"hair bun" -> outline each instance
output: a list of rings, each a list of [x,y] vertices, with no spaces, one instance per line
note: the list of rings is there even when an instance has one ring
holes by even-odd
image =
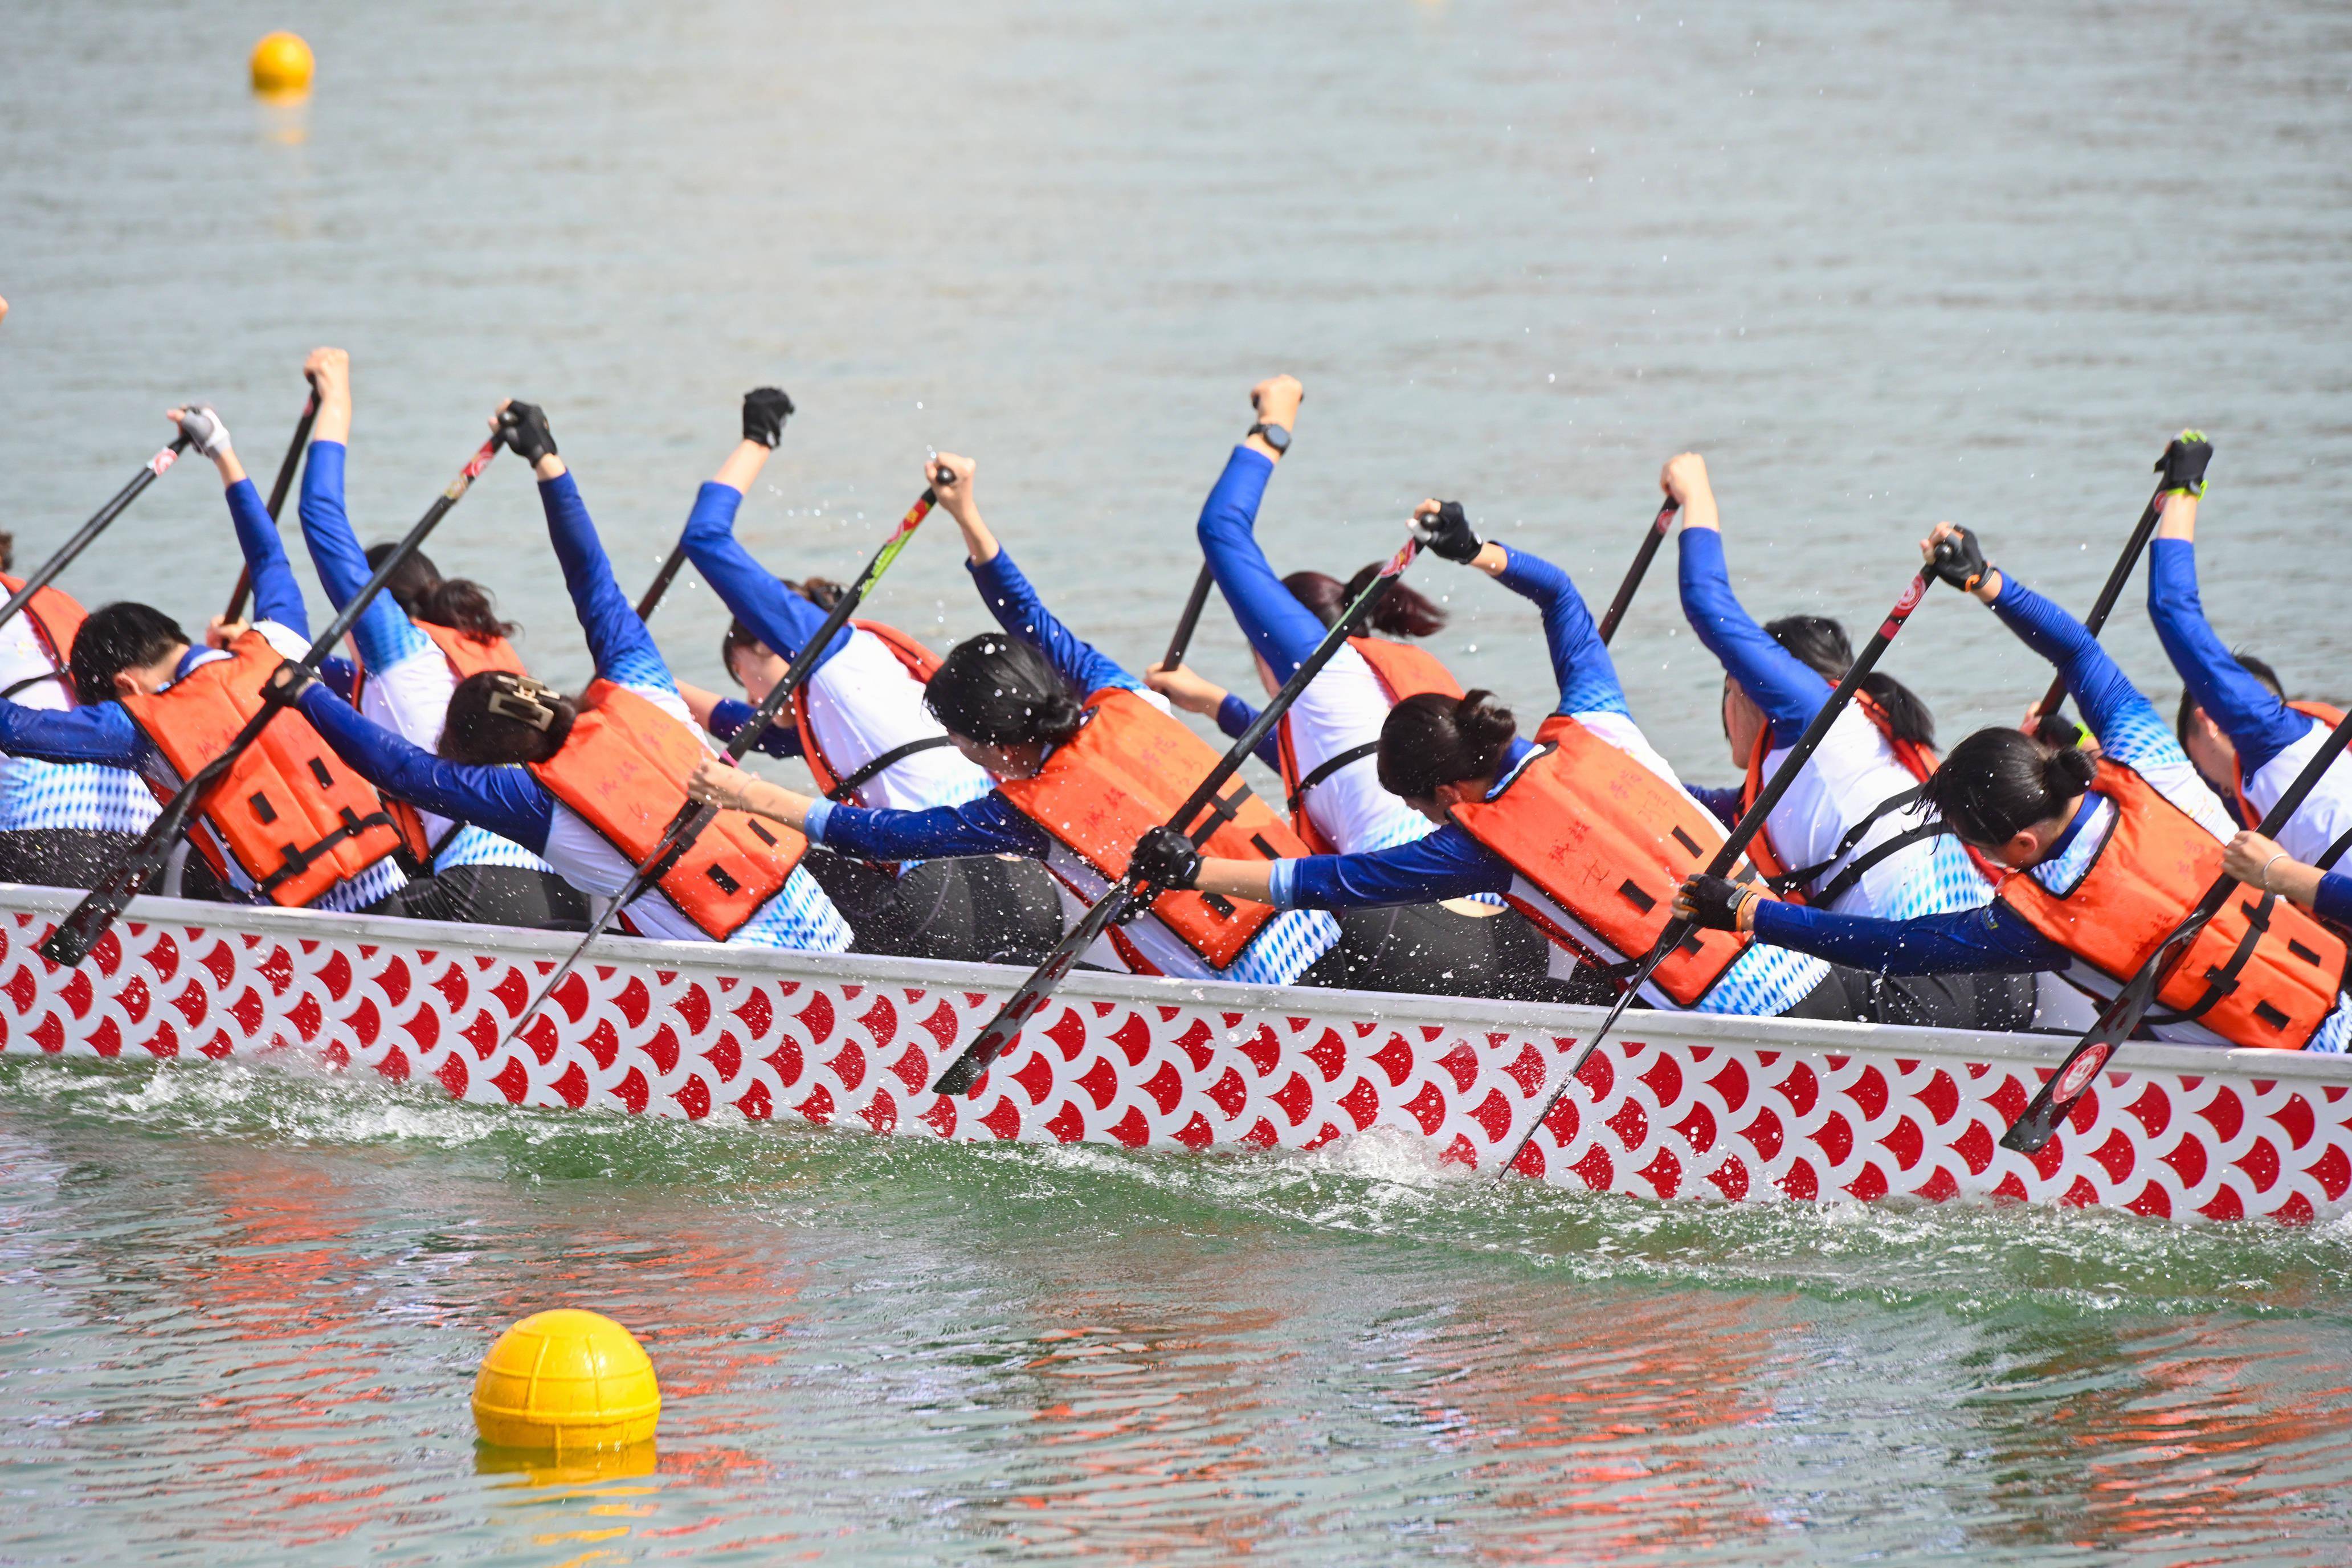
[[[1516,719],[1510,710],[1498,702],[1490,689],[1479,689],[1469,691],[1456,702],[1454,714],[1455,730],[1465,755],[1474,763],[1474,772],[1483,773],[1494,766],[1517,733]]]
[[[2052,752],[2045,762],[2043,774],[2044,787],[2053,795],[2072,798],[2084,793],[2095,777],[2097,765],[2095,759],[2077,746],[2064,746]]]

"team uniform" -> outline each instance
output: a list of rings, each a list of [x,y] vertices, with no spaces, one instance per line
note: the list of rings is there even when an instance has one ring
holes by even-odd
[[[261,709],[261,686],[282,659],[302,658],[310,641],[306,609],[273,525],[249,479],[226,489],[226,500],[252,582],[257,623],[226,650],[190,647],[163,690],[132,699],[60,710],[0,700],[0,750],[56,763],[129,770],[144,780],[155,799],[168,799]],[[379,904],[406,884],[394,858],[401,838],[387,806],[372,788],[345,770],[298,714],[281,713],[211,792],[191,838],[214,872],[242,895],[289,906],[354,911]]]
[[[2069,826],[2040,863],[2001,879],[1993,902],[1979,910],[1896,921],[1849,916],[1775,902],[1759,906],[1754,923],[1759,937],[1884,973],[2045,973],[2057,976],[2095,1005],[2117,993],[2221,873],[2221,848],[2235,826],[2155,710],[2078,621],[2011,576],[1992,607],[2015,633],[2057,668],[2104,751],[2097,776]],[[2158,1038],[2184,1042],[2341,1052],[2352,1032],[2352,999],[2342,994],[2347,949],[2341,941],[2292,903],[2246,889],[2237,889],[2162,992],[2146,1026]]]
[[[585,930],[593,918],[583,899],[541,858],[515,842],[474,826],[400,804],[396,812],[412,852],[433,874],[403,889],[390,911],[418,918],[559,930]],[[413,620],[387,593],[377,595],[351,633],[361,657],[356,705],[364,716],[428,751],[440,742],[451,693],[460,680],[481,670],[524,671],[519,653],[502,637],[481,639],[447,627]],[[340,441],[311,442],[302,480],[299,511],[305,542],[331,601],[340,611],[373,575],[344,503],[347,447]]]
[[[1459,697],[1463,690],[1443,662],[1419,647],[1368,637],[1350,637],[1300,693],[1257,753],[1281,778],[1292,828],[1313,854],[1380,850],[1424,837],[1435,826],[1380,785],[1376,755],[1381,726],[1396,702],[1424,691]],[[1559,1000],[1559,987],[1547,977],[1548,949],[1539,933],[1490,894],[1478,896],[1496,911],[1484,917],[1433,903],[1396,905],[1340,912],[1348,952],[1361,959],[1348,983],[1353,989]],[[1244,444],[1235,447],[1200,515],[1198,534],[1206,561],[1251,646],[1279,681],[1301,667],[1328,631],[1276,576],[1255,537],[1255,522],[1275,463]],[[1215,717],[1225,734],[1238,738],[1258,716],[1247,701],[1229,693]]]
[[[1453,820],[1419,840],[1381,850],[1310,858],[1275,866],[1269,892],[1281,907],[1331,909],[1497,893],[1552,938],[1554,973],[1566,979],[1583,963],[1628,976],[1669,924],[1675,889],[1721,846],[1725,835],[1636,727],[1583,600],[1566,574],[1538,556],[1512,548],[1500,581],[1540,607],[1561,698],[1533,742],[1513,739],[1496,784],[1484,802],[1456,807]],[[1820,960],[1729,933],[1696,931],[1662,962],[1640,994],[1655,1007],[1742,1016],[1852,1016],[1848,986]]]
[[[571,475],[539,482],[551,540],[597,668],[571,734],[553,759],[526,767],[449,763],[361,715],[322,685],[305,691],[301,707],[351,765],[388,792],[427,812],[494,832],[541,858],[571,886],[592,897],[611,898],[622,890],[687,799],[686,779],[707,752],[654,642],[618,585]],[[735,812],[722,812],[690,851],[621,913],[622,923],[635,934],[674,941],[721,942],[804,951],[842,952],[850,946],[849,927],[800,862],[806,847],[801,836]]]
[[[1982,908],[1992,899],[1991,883],[1926,803],[1921,786],[1937,761],[1926,748],[1895,739],[1886,716],[1866,693],[1857,693],[1798,773],[1748,848],[1748,859],[1782,899],[1838,912],[1897,920]],[[1780,644],[1742,608],[1729,584],[1721,533],[1685,526],[1679,535],[1679,587],[1684,611],[1696,635],[1767,719],[1734,804],[1734,821],[1753,804],[1830,696],[1833,684]],[[2022,1028],[2033,1019],[2035,985],[2031,977],[1998,973],[1875,977],[1864,1016],[1875,1021],[1999,1030]]]
[[[758,748],[773,756],[801,756],[826,798],[871,809],[915,811],[968,804],[989,794],[993,781],[958,752],[923,703],[923,685],[939,664],[938,657],[912,637],[877,620],[851,621],[820,651],[808,681],[793,695],[787,720],[769,726]],[[1034,861],[996,858],[948,858],[879,866],[818,848],[805,863],[856,929],[859,951],[958,961],[1035,963],[1059,941],[1062,906],[1051,877]],[[730,486],[710,481],[698,493],[683,537],[688,557],[740,623],[772,650],[793,660],[822,628],[825,613],[762,568],[738,542],[732,528],[743,494]],[[730,740],[753,715],[750,704],[728,700],[711,714],[712,733]]]
[[[1013,854],[1041,861],[1060,883],[1067,910],[1075,916],[1123,874],[1136,838],[1168,816],[1218,758],[1127,671],[1067,629],[1047,611],[1007,551],[970,568],[984,600],[1007,632],[1039,647],[1065,680],[1086,694],[1087,721],[1076,736],[1050,752],[1037,778],[1005,782],[972,802],[917,811],[871,809],[821,801],[807,816],[808,836],[820,845],[877,860],[917,860],[946,856]],[[1271,984],[1322,983],[1309,973],[1339,942],[1339,924],[1325,913],[1276,911],[1265,906],[1189,892],[1169,892],[1126,926],[1115,929],[1084,956],[1091,963],[1139,973]],[[1215,806],[1221,820],[1204,852],[1273,858],[1304,850],[1288,827],[1235,780]]]
[[[2287,702],[2254,679],[2217,638],[2204,615],[2198,588],[2194,543],[2189,540],[2158,539],[2150,543],[2148,608],[2159,637],[2193,699],[2232,742],[2239,765],[2234,804],[2244,826],[2254,826],[2309,763],[2343,714],[2325,704]],[[2274,839],[2295,858],[2328,870],[2352,849],[2352,759],[2337,758]]]

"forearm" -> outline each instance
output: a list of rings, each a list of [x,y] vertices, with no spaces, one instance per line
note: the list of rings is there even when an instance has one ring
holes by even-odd
[[[747,552],[735,536],[732,527],[744,494],[720,479],[703,484],[688,518],[683,537],[688,558],[738,620],[753,632],[770,649],[788,658],[795,658],[808,639],[822,628],[825,615],[802,595],[791,590]],[[838,652],[852,634],[845,626],[821,656],[819,663]],[[754,441],[744,445],[764,455],[766,448]]]
[[[469,765],[445,761],[362,716],[321,684],[313,683],[297,701],[301,711],[343,762],[378,788],[432,814],[478,826],[538,853],[544,849],[552,807],[546,791],[521,768]]]
[[[1202,509],[1196,535],[1223,595],[1255,651],[1281,679],[1300,666],[1323,638],[1326,627],[1284,585],[1266,561],[1254,535],[1254,522],[1275,463],[1269,458],[1246,446],[1236,447]]]
[[[1998,906],[1901,921],[1837,914],[1776,900],[1764,900],[1754,910],[1754,933],[1758,941],[1874,973],[1906,975],[1987,972],[2026,973],[2063,967],[2067,956],[2015,916],[2002,916]]]
[[[635,608],[620,588],[575,482],[552,457],[545,464],[555,472],[540,479],[539,489],[554,550],[599,675],[623,684],[660,689],[672,687],[667,668]]]
[[[273,620],[308,637],[307,605],[292,573],[276,528],[250,479],[239,479],[224,492],[251,581],[255,620]]]
[[[1083,693],[1111,686],[1134,687],[1138,683],[1120,666],[1067,628],[1045,606],[1010,553],[1000,550],[984,562],[975,561],[967,566],[985,604],[1005,632],[1031,644],[1045,653],[1058,673]]]
[[[339,440],[314,437],[306,460],[298,510],[306,546],[331,605],[339,611],[349,605],[373,574],[349,519],[345,500],[347,447]],[[380,671],[419,651],[428,643],[389,594],[378,594],[354,626],[352,635],[364,665]]]
[[[1257,860],[1203,859],[1194,888],[1200,892],[1263,903],[1271,902],[1270,881],[1275,862]]]
[[[119,703],[110,702],[62,710],[30,708],[0,699],[0,752],[58,763],[98,763],[127,768],[139,767],[148,754],[148,743]]]
[[[1565,572],[1533,552],[1489,544],[1487,550],[1502,550],[1507,558],[1496,578],[1507,587],[1537,604],[1542,615],[1548,645],[1561,694],[1557,712],[1628,711],[1613,665],[1581,596]]]
[[[2233,742],[2245,774],[2251,775],[2306,733],[2311,721],[2255,679],[2216,637],[2200,605],[2193,542],[2183,537],[2160,537],[2150,545],[2147,607],[2161,643],[2193,699]]]
[[[734,808],[781,823],[797,831],[804,830],[811,808],[820,804],[815,798],[746,774],[733,781]]]
[[[1770,721],[1776,743],[1793,743],[1829,696],[1829,682],[1783,647],[1746,613],[1730,586],[1720,532],[1712,528],[1700,528],[1686,519],[1679,537],[1678,584],[1683,609],[1696,636]]]

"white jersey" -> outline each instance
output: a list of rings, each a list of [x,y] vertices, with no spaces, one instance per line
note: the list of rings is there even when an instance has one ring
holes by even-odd
[[[143,831],[161,810],[152,793],[134,771],[99,763],[60,763],[0,753],[0,832],[49,829],[136,833]],[[58,669],[29,616],[21,613],[0,628],[0,688],[9,700],[28,708],[62,711],[77,706],[69,681]]]
[[[923,688],[887,644],[871,633],[855,627],[844,646],[816,668],[803,691],[810,726],[824,758],[839,778],[847,778],[876,758],[912,741],[946,738],[944,731],[923,705]],[[853,803],[865,808],[918,810],[964,804],[986,795],[993,785],[987,773],[950,745],[932,747],[900,759],[858,788]]]
[[[1284,719],[1294,759],[1302,781],[1334,757],[1369,743],[1376,743],[1391,708],[1387,690],[1367,660],[1354,647],[1343,646],[1296,700]],[[1368,754],[1325,775],[1306,794],[1305,811],[1313,826],[1341,854],[1370,852],[1419,840],[1436,826],[1379,784],[1376,755]]]
[[[355,878],[336,882],[305,907],[351,913],[364,910],[406,885],[407,876],[388,858],[374,864]],[[279,654],[297,660],[307,655],[310,639],[279,623],[264,619],[253,626]],[[254,883],[201,817],[190,832],[205,834],[227,868],[227,879],[236,889],[259,900]],[[152,743],[145,748],[147,774],[164,794],[175,794],[184,782]],[[232,657],[225,651],[208,648],[195,650],[184,663],[183,674],[203,665]]]
[[[729,939],[729,943],[801,951],[845,952],[853,941],[850,927],[804,868],[794,868],[782,889]],[[636,867],[584,819],[559,800],[553,802],[544,859],[567,883],[595,898],[608,900],[617,895],[633,877]],[[637,897],[622,916],[637,934],[662,940],[708,942],[711,938],[655,887]],[[700,736],[678,694],[671,689],[631,684],[626,689],[651,702]]]
[[[2316,865],[2336,849],[2336,858],[2326,868],[2352,872],[2352,757],[2339,757],[2326,772],[2276,837],[2280,847],[2299,861]],[[2305,736],[2279,753],[2244,783],[2244,795],[2258,812],[2268,813],[2326,741],[2331,727],[2314,720]]]
[[[1892,840],[1933,826],[1933,810],[1924,803],[1885,812],[1855,832],[1883,804],[1916,794],[1920,783],[1901,762],[1884,731],[1858,707],[1849,706],[1835,721],[1767,820],[1771,848],[1787,870],[1822,868],[1806,885],[1809,900],[1842,879],[1850,866]],[[1907,843],[1864,870],[1823,908],[1838,913],[1896,920],[1981,908],[1991,900],[1991,888],[1954,837],[1939,833]],[[1765,757],[1765,778],[1774,776],[1790,748],[1777,748]]]

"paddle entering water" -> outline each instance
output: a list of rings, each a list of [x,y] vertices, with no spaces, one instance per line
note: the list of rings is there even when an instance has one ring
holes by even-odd
[[[1133,906],[1151,901],[1147,887],[1130,872],[1114,883],[932,1085],[935,1095],[961,1095],[972,1091],[990,1065],[1011,1046],[1084,953]],[[1166,826],[1202,843],[1215,827],[1216,816],[1201,831],[1192,826],[1311,681],[1365,622],[1422,548],[1419,538],[1409,540],[1362,590],[1223,757],[1171,816]]]
[[[1925,568],[1916,575],[1778,768],[1704,869],[1705,876],[1727,877],[1764,824],[1924,596],[1933,578]],[[1560,1098],[1565,1095],[1664,958],[1691,934],[1695,924],[1685,917],[1673,918],[1624,985],[1624,989],[1557,1088],[1548,1095],[1496,1174],[1512,1170]],[[1948,548],[1938,544],[1939,557]]]
[[[935,490],[926,489],[792,660],[783,675],[723,751],[729,761],[740,763],[815,671],[821,654],[848,622],[860,602],[902,552],[935,504]],[[502,1044],[512,1042],[539,1014],[552,993],[576,967],[593,942],[609,929],[613,921],[689,850],[720,809],[688,799],[679,809],[651,854],[636,868],[564,961],[554,971],[506,1032]],[[952,476],[942,467],[932,475],[939,484],[950,483]]]
[[[0,625],[4,625],[23,609],[37,591],[53,580],[141,494],[167,470],[193,442],[183,433],[148,461],[137,475],[79,529],[68,542],[26,580],[24,585],[0,607]]]
[[[2241,882],[2226,874],[2215,881],[2188,915],[2112,1000],[2000,1140],[2001,1147],[2030,1155],[2042,1149],[2122,1044],[2137,1027],[2174,969]],[[2347,713],[2264,816],[2256,831],[2263,837],[2275,838],[2352,740],[2352,715]]]
[[[273,523],[278,520],[297,471],[302,460],[320,404],[314,383],[266,502],[266,510]],[[250,566],[242,566],[223,619],[233,624],[243,619],[251,588]]]
[[[1599,625],[1598,635],[1602,646],[1607,646],[1627,611],[1681,506],[1680,500],[1670,497],[1660,509],[1641,542],[1635,557]]]
[[[191,826],[205,797],[279,714],[289,706],[398,568],[409,559],[495,457],[501,440],[494,435],[471,458],[300,658],[281,662],[262,689],[262,708],[238,731],[223,752],[187,779],[121,862],[108,873],[40,945],[40,952],[52,962],[67,967],[78,965],[152,878],[162,872],[178,843]]]

